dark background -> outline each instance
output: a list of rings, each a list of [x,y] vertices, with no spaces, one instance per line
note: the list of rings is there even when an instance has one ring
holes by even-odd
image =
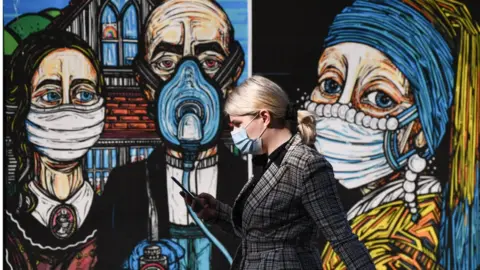
[[[317,1],[302,1],[302,5],[284,1],[263,1],[253,1],[252,14],[253,35],[252,44],[253,74],[266,76],[282,86],[289,94],[292,101],[306,93],[310,94],[315,85],[318,60],[323,50],[323,41],[327,34],[328,28],[335,16],[353,1],[338,0],[328,3]]]
[[[299,99],[301,95],[310,94],[315,86],[318,60],[323,50],[323,41],[327,34],[329,25],[333,22],[334,17],[344,8],[354,2],[350,0],[320,1],[300,1],[296,3],[289,1],[260,0],[262,1],[253,1],[252,14],[253,35],[252,44],[253,74],[262,75],[271,79],[282,86],[289,94],[292,100]],[[473,18],[478,22],[480,18],[480,0],[462,0],[466,4]]]
[[[348,0],[322,1],[284,1],[263,0],[253,1],[252,26],[252,58],[253,74],[267,77],[282,86],[288,93],[292,101],[297,101],[303,104],[302,96],[309,96],[316,84],[318,59],[323,51],[323,41],[327,34],[329,25],[333,22],[334,17],[354,1]],[[437,157],[430,168],[437,167],[434,173],[444,185],[448,180],[449,170],[448,158],[450,138],[448,132],[437,150]],[[359,190],[349,190],[338,184],[340,196],[346,210],[350,209],[362,197]],[[480,1],[476,0],[460,1],[466,4],[473,18],[478,22],[480,17]],[[322,248],[325,240],[322,235],[320,239],[320,245]]]

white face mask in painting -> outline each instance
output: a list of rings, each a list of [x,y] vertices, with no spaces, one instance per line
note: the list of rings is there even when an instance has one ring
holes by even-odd
[[[32,143],[37,151],[51,159],[57,161],[72,161],[80,158],[97,142],[103,129],[104,125],[105,111],[103,98],[100,98],[97,103],[88,106],[71,104],[62,105],[54,108],[41,108],[34,106],[31,107],[25,123],[27,132],[28,141]]]
[[[318,121],[316,126],[317,132],[315,147],[331,163],[334,170],[335,177],[339,180],[341,184],[348,188],[354,188],[374,181],[392,173],[393,169],[389,165],[385,156],[383,147],[384,143],[384,131],[380,130],[373,130],[336,118],[323,118]]]
[[[328,105],[309,103],[308,109],[317,114],[316,135],[316,148],[332,165],[335,176],[343,186],[350,189],[359,187],[376,181],[406,166],[408,158],[415,154],[417,150],[413,149],[404,154],[400,154],[397,138],[397,131],[413,121],[416,117],[416,107],[409,108],[396,117],[377,119],[369,116],[346,105]]]

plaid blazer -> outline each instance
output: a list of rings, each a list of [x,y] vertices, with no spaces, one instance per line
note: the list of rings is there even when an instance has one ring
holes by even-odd
[[[369,253],[365,247],[352,232],[341,203],[337,194],[336,183],[331,165],[314,149],[302,143],[300,136],[296,134],[286,147],[287,151],[279,167],[274,163],[266,170],[247,199],[243,211],[231,211],[236,207],[241,207],[239,199],[250,184],[252,186],[252,178],[247,182],[236,199],[233,207],[218,201],[217,206],[218,217],[213,223],[217,224],[225,231],[233,233],[243,240],[237,251],[231,269],[246,269],[251,270],[278,269],[307,270],[322,269],[321,254],[312,241],[320,230],[349,269],[375,269]],[[234,212],[242,213],[241,219],[232,216]]]

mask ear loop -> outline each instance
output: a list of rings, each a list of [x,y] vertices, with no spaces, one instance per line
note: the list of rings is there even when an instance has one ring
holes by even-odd
[[[259,116],[260,112],[256,113],[258,114],[255,114],[254,118],[244,127],[245,129]]]
[[[245,127],[245,129],[259,116],[260,112],[258,112],[255,116]],[[260,139],[262,135],[263,135],[267,128],[266,126],[261,133],[255,140],[256,140]]]
[[[419,217],[417,199],[417,183],[419,178],[419,174],[426,168],[426,159],[422,157],[422,149],[416,147],[405,154],[409,158],[403,162],[397,161],[394,154],[399,155],[404,149],[413,127],[413,121],[417,116],[416,108],[413,106],[394,118],[389,119],[387,122],[387,127],[389,126],[388,121],[392,121],[391,126],[387,132],[385,146],[387,150],[387,160],[392,167],[393,168],[399,169],[406,165],[406,169],[405,178],[402,186],[404,193],[403,199],[410,212],[412,221],[416,222]],[[393,131],[399,128],[405,128],[405,131],[400,139],[397,143],[398,133]],[[397,124],[393,125],[393,119],[396,119]],[[398,147],[398,143],[400,143],[400,147]]]
[[[266,130],[267,128],[265,125],[265,127],[257,139],[260,139]]]

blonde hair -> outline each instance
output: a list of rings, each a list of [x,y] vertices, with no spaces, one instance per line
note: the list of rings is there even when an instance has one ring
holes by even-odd
[[[255,115],[262,109],[269,111],[273,119],[278,120],[283,120],[290,127],[294,124],[293,121],[286,119],[287,110],[289,103],[289,99],[287,93],[278,85],[272,81],[264,77],[255,75],[249,78],[239,85],[229,94],[225,106],[225,112],[229,115],[236,116]],[[298,130],[304,143],[308,145],[313,145],[316,136],[315,125],[315,118],[310,112],[300,109],[297,113]]]

